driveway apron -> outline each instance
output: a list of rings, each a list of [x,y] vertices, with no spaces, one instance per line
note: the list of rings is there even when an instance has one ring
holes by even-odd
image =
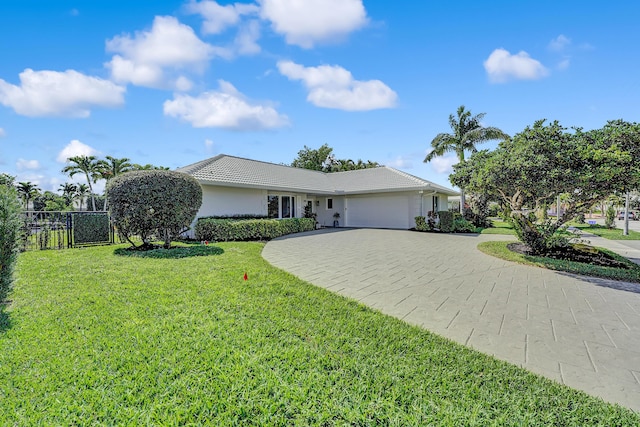
[[[606,400],[640,411],[640,285],[578,276],[508,262],[481,253],[476,247],[478,243],[490,240],[514,240],[512,236],[490,235],[456,235],[373,229],[328,229],[288,236],[267,243],[262,254],[267,261],[313,284],[358,301],[384,313],[422,327],[457,342]]]

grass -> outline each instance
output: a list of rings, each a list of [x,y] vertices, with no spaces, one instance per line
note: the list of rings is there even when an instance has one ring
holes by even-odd
[[[594,234],[601,237],[612,240],[640,240],[640,232],[629,230],[629,234],[627,236],[623,235],[623,230],[620,228],[609,229],[601,225],[594,225],[571,223],[570,225],[574,227],[578,228],[588,233]]]
[[[13,302],[0,321],[0,425],[403,425],[639,425],[640,415],[487,356],[313,286],[267,264],[261,257],[262,243],[220,243],[218,255],[166,259],[117,256],[111,246],[59,251],[37,251],[20,254]]]
[[[478,249],[486,254],[510,261],[560,271],[577,274],[616,280],[640,283],[640,267],[627,259],[611,251],[601,248],[596,249],[607,254],[630,267],[627,269],[597,266],[584,263],[556,259],[538,256],[525,255],[511,251],[507,247],[507,245],[514,242],[496,241],[482,242],[478,245]]]
[[[507,222],[495,219],[492,219],[493,226],[489,228],[482,229],[481,234],[492,234],[511,235],[515,236],[515,232],[510,224]]]

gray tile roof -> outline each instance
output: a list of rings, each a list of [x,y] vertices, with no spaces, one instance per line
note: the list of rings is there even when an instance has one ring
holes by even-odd
[[[192,175],[200,182],[205,184],[301,192],[319,194],[359,194],[414,190],[435,191],[448,195],[457,195],[457,192],[431,182],[386,166],[368,169],[333,173],[325,173],[231,156],[223,154],[177,169],[177,171]]]

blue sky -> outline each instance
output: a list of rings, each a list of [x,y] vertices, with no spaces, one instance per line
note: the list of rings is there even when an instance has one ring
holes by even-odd
[[[38,184],[42,190],[56,190],[62,182],[74,181],[60,173],[66,157],[81,154],[130,158],[134,163],[179,167],[222,153],[277,163],[290,163],[305,145],[315,148],[328,143],[338,158],[373,160],[450,187],[448,175],[455,160],[451,155],[427,165],[422,162],[436,133],[449,132],[448,116],[463,104],[475,114],[485,112],[484,122],[513,135],[539,119],[559,120],[566,127],[600,128],[610,119],[638,121],[640,88],[637,20],[640,3],[626,1],[446,2],[393,2],[378,0],[261,0],[254,2],[199,1],[7,0],[0,7],[0,171]],[[480,146],[491,149],[495,142]]]

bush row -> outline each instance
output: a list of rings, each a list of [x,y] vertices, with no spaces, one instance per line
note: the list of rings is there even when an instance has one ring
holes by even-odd
[[[281,236],[294,233],[313,230],[315,227],[315,220],[311,218],[294,218],[277,220],[273,219],[241,220],[204,218],[199,218],[195,227],[195,236],[197,240],[205,241],[236,241],[259,240],[269,240]]]
[[[464,218],[458,213],[447,211],[440,211],[436,214],[440,222],[436,225],[434,218],[426,218],[423,216],[419,216],[415,217],[416,226],[416,230],[421,231],[431,231],[436,229],[440,231],[449,233],[454,232],[475,232],[476,228],[473,224]]]

